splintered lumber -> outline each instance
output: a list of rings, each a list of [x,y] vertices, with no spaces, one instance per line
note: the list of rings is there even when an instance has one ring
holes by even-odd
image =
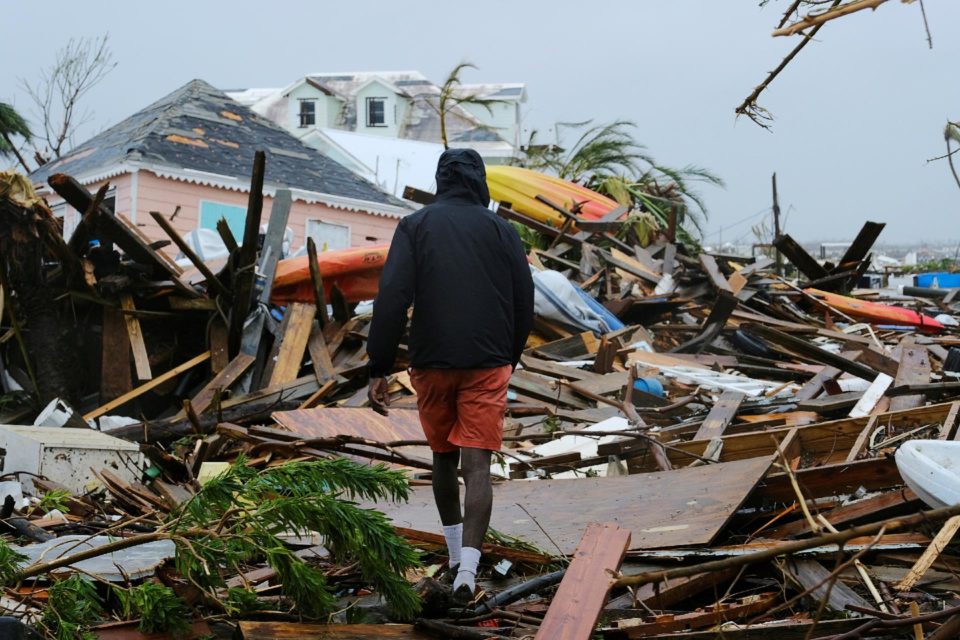
[[[584,529],[592,522],[616,521],[632,533],[631,549],[653,549],[710,544],[769,468],[772,458],[765,456],[719,464],[616,477],[506,482],[493,486],[494,502],[497,506],[492,515],[491,526],[499,531],[528,541],[545,550],[558,549],[568,555],[573,553]],[[385,501],[367,504],[385,513],[396,525],[428,531],[440,529],[431,487],[413,487],[408,503],[396,504]]]
[[[236,255],[234,274],[233,299],[230,316],[229,331],[230,353],[238,353],[245,321],[251,305],[254,283],[259,231],[263,205],[263,187],[265,167],[265,153],[259,149],[255,154],[242,243]]]
[[[945,522],[931,543],[903,579],[894,588],[899,592],[910,591],[924,575],[937,559],[956,534],[960,526],[960,516],[954,516]]]
[[[182,252],[200,272],[204,277],[209,287],[219,295],[224,295],[228,300],[230,296],[229,292],[215,275],[206,265],[200,257],[195,253],[191,247],[173,227],[168,220],[164,217],[162,213],[155,211],[151,211],[150,215],[167,234]]]
[[[84,415],[82,419],[87,420],[94,419],[106,414],[165,382],[206,361],[210,358],[210,352],[207,351],[154,378],[148,382]]]
[[[810,596],[818,602],[826,599],[829,607],[835,611],[842,612],[846,611],[847,605],[853,605],[864,608],[873,609],[871,605],[848,586],[839,580],[830,583],[830,572],[814,559],[792,558],[785,561],[782,566],[784,573],[803,590],[812,589]]]
[[[312,304],[294,302],[289,305],[285,311],[284,326],[285,330],[280,337],[281,341],[278,355],[267,386],[279,385],[293,380],[297,378],[310,335],[317,307]]]
[[[830,274],[811,256],[788,234],[784,234],[774,240],[773,244],[809,280],[813,281],[828,277]]]
[[[667,609],[723,582],[735,578],[738,572],[737,568],[723,571],[716,571],[672,580],[660,583],[649,583],[641,586],[633,592],[628,592],[607,603],[605,609],[610,616],[623,617],[619,609],[632,606],[635,601],[643,607],[658,610]]]
[[[870,518],[887,517],[900,513],[908,512],[922,506],[922,502],[910,489],[906,488],[898,491],[888,491],[870,498],[866,498],[831,510],[823,514],[827,521],[838,527],[853,522]],[[762,536],[778,539],[799,536],[810,532],[810,522],[805,518],[800,518],[796,521],[761,532]]]
[[[768,341],[776,344],[801,357],[821,364],[833,366],[852,375],[871,381],[875,380],[878,374],[876,370],[846,357],[828,352],[805,340],[786,333],[758,323],[749,323],[743,326],[748,332]]]
[[[848,417],[855,418],[868,416],[873,410],[893,382],[893,378],[886,374],[880,373],[873,382],[850,412]]]
[[[134,361],[138,379],[142,381],[151,379],[152,375],[149,362],[149,358],[139,320],[133,312],[136,311],[131,294],[121,294],[120,301],[129,341]]]
[[[630,531],[619,527],[614,523],[591,523],[587,528],[535,637],[538,640],[590,640],[603,607],[630,542]]]
[[[150,248],[150,240],[132,223],[121,214],[115,214],[101,204],[96,210],[94,218],[97,228],[101,230],[129,256],[137,262],[153,267],[157,276],[162,274],[171,279],[183,293],[193,297],[198,297],[198,293],[181,282],[179,277],[183,272],[169,257]],[[73,178],[64,174],[57,173],[50,176],[48,183],[69,205],[78,211],[88,211],[95,197],[82,185]],[[70,240],[70,247],[75,250],[89,239],[89,235],[74,233]]]
[[[280,426],[301,437],[310,438],[330,438],[342,435],[349,435],[384,443],[402,440],[424,440],[424,434],[416,411],[397,409],[391,410],[389,416],[383,416],[369,409],[355,408],[326,407],[321,408],[275,412],[271,416]]]
[[[118,308],[111,306],[105,305],[101,308],[103,321],[101,335],[101,371],[100,402],[107,402],[130,391],[132,387],[132,375],[129,361],[131,352],[128,334],[122,311]]]
[[[240,621],[239,626],[239,635],[244,640],[378,640],[391,638],[406,640],[435,640],[435,636],[418,631],[412,625],[400,624],[311,624],[287,622],[268,622]]]
[[[715,604],[700,611],[684,614],[665,616],[661,619],[646,621],[642,619],[637,620],[620,621],[616,630],[616,638],[648,638],[651,634],[673,632],[710,627],[726,622],[760,614],[770,609],[780,596],[776,593],[767,592],[745,597],[738,603]]]
[[[217,391],[226,389],[248,370],[255,360],[254,356],[240,353],[232,360],[199,391],[191,401],[194,411],[201,416],[211,405]]]
[[[336,375],[335,369],[331,359],[331,355],[324,335],[322,322],[315,322],[308,341],[307,346],[310,356],[312,366],[319,382],[325,383]]]
[[[730,292],[721,290],[705,322],[697,336],[686,342],[670,350],[671,353],[699,352],[717,337],[725,326],[727,321],[739,304],[739,300]]]
[[[914,384],[924,384],[930,381],[931,367],[927,349],[920,345],[911,343],[902,345],[900,362],[894,383],[897,387]],[[912,394],[910,395],[897,396],[891,399],[890,410],[899,410],[912,408],[924,405],[924,394]]]
[[[726,428],[734,419],[741,403],[747,397],[743,393],[731,390],[726,390],[721,395],[719,399],[713,406],[694,437],[693,440],[707,440],[721,436]]]
[[[325,295],[324,287],[322,277],[319,266],[316,245],[313,237],[307,237],[307,247],[311,280],[314,290],[315,301],[318,313],[321,329],[325,327],[330,321]]]
[[[716,630],[694,631],[679,634],[659,634],[646,636],[644,640],[716,640],[722,637],[723,640],[809,640],[814,628],[814,621],[798,621],[787,619],[752,625],[738,625],[730,628],[724,627],[721,636]],[[862,617],[836,620],[821,620],[816,623],[815,630],[819,638],[841,634],[854,630],[863,624]]]
[[[824,366],[823,369],[806,382],[794,395],[794,399],[798,401],[810,400],[816,397],[823,389],[826,382],[835,380],[842,372],[837,368],[830,366]]]
[[[703,267],[713,286],[719,291],[727,292],[732,294],[734,292],[730,284],[720,271],[715,258],[711,255],[704,252],[700,253],[700,262]]]
[[[488,543],[484,543],[481,550],[483,555],[487,557],[493,557],[506,559],[512,562],[520,562],[541,565],[547,565],[556,561],[556,557],[519,548],[507,547]],[[420,531],[397,526],[395,530],[397,534],[419,548],[427,550],[431,547],[439,549],[446,549],[446,540],[443,535],[424,531]]]
[[[885,227],[885,223],[881,223],[866,221],[854,240],[848,248],[834,270],[836,272],[841,270],[854,268],[866,258],[870,250],[882,231]]]
[[[259,267],[259,272],[263,274],[264,284],[259,296],[259,301],[265,304],[269,301],[278,262],[281,258],[283,239],[292,203],[292,195],[290,189],[278,189],[275,193],[266,232],[261,251]]]

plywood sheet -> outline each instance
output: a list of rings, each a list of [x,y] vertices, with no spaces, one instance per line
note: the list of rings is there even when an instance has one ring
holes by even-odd
[[[771,462],[770,456],[712,465],[619,477],[558,480],[511,481],[494,485],[494,504],[491,526],[501,532],[524,539],[549,552],[557,549],[538,526],[542,527],[565,554],[572,554],[588,524],[592,522],[612,522],[632,532],[631,550],[709,544],[767,471]],[[407,504],[380,503],[375,506],[389,516],[397,526],[430,531],[439,530],[440,524],[430,487],[415,487]]]
[[[388,442],[400,440],[423,440],[424,436],[416,410],[402,409],[391,409],[389,416],[383,416],[368,408],[322,408],[276,412],[271,415],[275,421],[292,432],[309,437],[322,438],[334,437],[338,435],[351,435],[381,442]]]

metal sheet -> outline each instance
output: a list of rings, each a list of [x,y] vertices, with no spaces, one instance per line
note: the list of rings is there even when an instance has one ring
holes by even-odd
[[[55,572],[67,572],[73,570],[79,570],[113,582],[121,582],[131,579],[135,580],[151,575],[157,567],[166,560],[173,557],[176,550],[175,543],[170,540],[159,540],[120,550],[78,562]],[[25,546],[11,546],[14,550],[29,557],[24,567],[36,563],[44,563],[104,545],[116,539],[106,536],[67,535],[44,542]]]
[[[501,532],[527,540],[548,552],[556,552],[555,541],[564,554],[572,554],[587,525],[592,522],[614,522],[632,532],[631,550],[651,549],[709,544],[768,470],[772,458],[762,457],[713,465],[620,477],[559,480],[511,481],[495,485],[491,526]],[[408,504],[383,503],[375,505],[399,526],[428,531],[440,531],[440,524],[430,487],[415,487]]]

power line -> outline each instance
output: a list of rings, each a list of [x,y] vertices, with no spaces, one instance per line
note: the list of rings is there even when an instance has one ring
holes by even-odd
[[[765,206],[764,208],[753,214],[728,225],[721,227],[715,231],[706,235],[704,239],[719,235],[726,231],[765,214],[769,214],[771,210],[769,206]]]

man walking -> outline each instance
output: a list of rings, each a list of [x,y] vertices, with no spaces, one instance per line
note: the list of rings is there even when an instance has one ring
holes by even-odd
[[[409,343],[412,382],[417,392],[420,420],[433,454],[433,490],[449,552],[451,569],[458,568],[454,582],[454,599],[461,604],[473,599],[481,546],[488,527],[492,509],[491,452],[500,450],[508,381],[524,347],[533,322],[533,284],[520,237],[511,225],[491,212],[483,162],[474,150],[453,148],[442,153],[436,173],[437,201],[402,219],[396,230],[381,279],[368,338],[370,384],[368,395],[373,409],[387,416],[389,399],[385,377],[391,373],[412,302],[413,314]],[[466,496],[461,510],[457,468],[461,463]]]

